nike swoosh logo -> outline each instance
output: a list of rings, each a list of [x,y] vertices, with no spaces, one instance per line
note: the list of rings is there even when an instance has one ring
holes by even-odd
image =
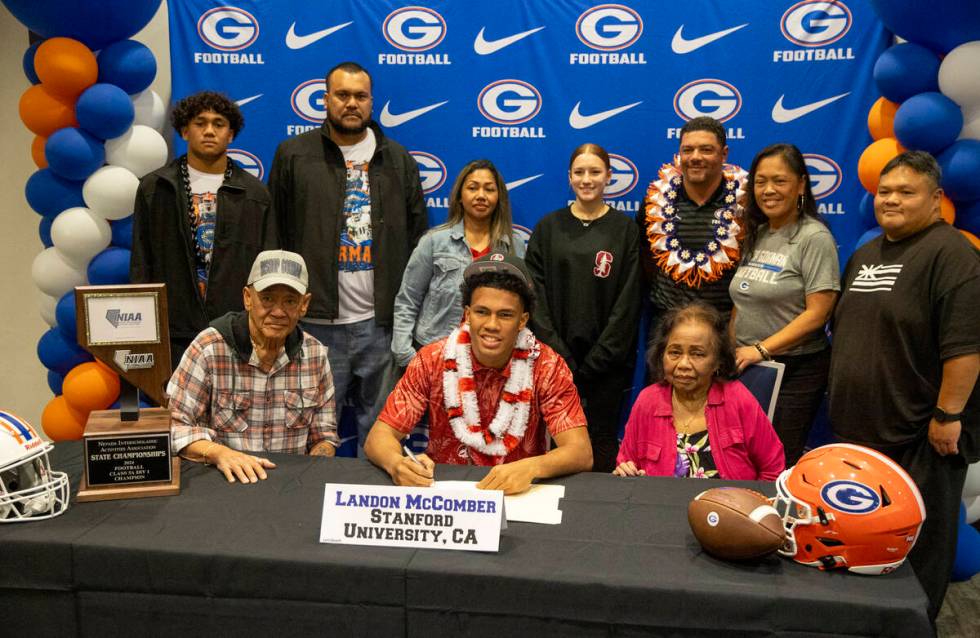
[[[237,106],[242,106],[251,102],[263,96],[263,94],[258,94],[253,96],[234,101]]]
[[[691,39],[685,39],[682,34],[684,25],[680,26],[674,35],[671,44],[673,52],[677,54],[687,54],[718,40],[747,26],[747,23],[741,25],[709,34],[699,37]]]
[[[396,127],[420,116],[447,103],[447,100],[399,114],[392,114],[389,110],[390,101],[386,102],[380,115],[380,122],[383,127]]]
[[[545,28],[546,27],[542,26],[529,30],[514,34],[510,36],[494,40],[487,41],[484,37],[485,27],[481,28],[474,41],[474,51],[480,55],[488,55],[500,50],[515,43],[524,38]]]
[[[525,184],[540,178],[544,174],[538,174],[525,178],[516,180],[511,182],[507,182],[505,185],[508,191],[515,189]]]
[[[786,109],[783,105],[783,100],[786,95],[781,95],[772,109],[772,119],[777,123],[787,123],[809,114],[848,95],[851,92],[847,92],[832,97],[798,107]]]
[[[582,102],[577,102],[569,116],[569,123],[572,128],[577,129],[584,129],[592,126],[632,108],[642,103],[642,100],[634,103],[604,111],[590,115],[582,115],[579,110]]]
[[[295,34],[295,22],[291,25],[286,35],[285,43],[287,47],[294,50],[301,49],[314,43],[354,23],[351,21],[302,36]]]

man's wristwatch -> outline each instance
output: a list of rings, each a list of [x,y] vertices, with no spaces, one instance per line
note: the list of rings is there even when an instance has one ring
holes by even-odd
[[[939,423],[946,423],[960,421],[962,416],[962,412],[958,413],[948,413],[943,408],[936,406],[933,412],[933,418]]]

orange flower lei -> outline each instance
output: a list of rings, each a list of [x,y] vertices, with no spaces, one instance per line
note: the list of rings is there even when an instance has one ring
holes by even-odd
[[[713,213],[714,237],[699,248],[691,248],[684,245],[676,235],[676,205],[679,190],[682,186],[682,177],[676,164],[664,164],[658,173],[658,179],[650,184],[645,199],[646,236],[655,262],[659,268],[676,282],[683,283],[693,288],[699,288],[702,284],[718,281],[726,271],[737,266],[740,254],[739,241],[742,230],[739,224],[742,214],[742,208],[739,202],[744,192],[743,187],[747,181],[747,173],[738,166],[726,164],[723,170],[724,184],[726,191],[724,205]]]

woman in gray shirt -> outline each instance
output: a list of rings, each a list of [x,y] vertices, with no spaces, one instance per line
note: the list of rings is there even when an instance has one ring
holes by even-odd
[[[804,159],[796,145],[775,143],[759,152],[751,164],[744,219],[746,230],[742,251],[742,261],[728,289],[734,304],[730,326],[736,342],[736,359],[739,371],[762,360],[777,360],[786,366],[772,424],[785,447],[787,468],[794,465],[802,453],[814,418],[826,390],[830,351],[824,327],[831,315],[839,292],[839,263],[834,238],[818,215]]]

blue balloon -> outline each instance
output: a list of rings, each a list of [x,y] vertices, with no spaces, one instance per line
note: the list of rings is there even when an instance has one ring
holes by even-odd
[[[90,284],[95,285],[116,285],[129,283],[130,250],[110,246],[93,258],[88,267],[87,273]]]
[[[38,48],[43,42],[43,40],[39,40],[28,47],[24,54],[22,62],[24,72],[29,81],[33,84],[39,84],[40,80],[38,77],[34,68],[34,57]]]
[[[149,87],[156,74],[156,60],[149,48],[141,43],[131,40],[125,40],[111,44],[98,54],[99,73],[97,82],[114,84],[130,95],[138,93]]]
[[[980,146],[980,140],[964,139],[956,142],[951,145],[936,158],[942,170],[942,187],[949,198],[955,201],[971,201],[980,199]]]
[[[45,155],[50,169],[63,178],[71,180],[84,180],[105,163],[105,148],[103,142],[84,130],[74,127],[67,127],[58,130],[50,136],[45,144]]]
[[[101,49],[108,43],[131,37],[148,24],[161,4],[161,0],[101,0],[97,2],[74,0],[2,0],[4,4],[16,19],[33,31],[47,38],[57,36],[70,37],[81,41],[93,50]]]
[[[132,246],[132,238],[133,214],[122,219],[109,222],[111,228],[112,236],[111,245],[131,250]]]
[[[947,53],[960,44],[980,39],[980,12],[977,8],[976,0],[944,0],[940,2],[926,2],[922,0],[872,0],[872,5],[880,18],[887,28],[904,39],[924,45],[939,53]]]
[[[910,97],[898,107],[894,120],[894,128],[897,139],[907,149],[924,150],[936,155],[955,141],[963,126],[963,115],[959,106],[947,97],[938,92],[927,92]]]
[[[85,90],[79,97],[75,105],[77,119],[81,127],[93,135],[104,140],[120,136],[127,131],[133,123],[135,112],[132,100],[126,92],[113,84],[97,83]]]
[[[53,247],[53,241],[51,235],[51,227],[55,218],[53,217],[42,217],[39,227],[39,236],[41,241],[45,248]]]
[[[980,531],[965,523],[961,523],[958,529],[957,546],[951,580],[957,582],[969,580],[980,571]]]
[[[69,341],[61,331],[56,328],[52,328],[43,334],[38,343],[37,348],[38,358],[45,367],[65,376],[72,368],[80,364],[93,360],[92,356],[84,350],[74,341]]]
[[[900,103],[912,96],[923,92],[938,91],[938,73],[941,62],[937,55],[925,47],[912,43],[902,43],[893,46],[883,52],[876,61],[873,71],[874,80],[880,93],[889,100]]]
[[[73,290],[65,293],[59,300],[56,305],[55,314],[58,329],[63,333],[65,337],[73,341],[77,341],[75,295]]]
[[[863,233],[859,238],[855,246],[855,250],[882,234],[883,230],[879,227],[875,227]]]
[[[980,199],[972,202],[955,202],[956,212],[955,227],[968,231],[976,236],[980,237]]]
[[[25,187],[25,195],[28,203],[33,210],[44,217],[54,217],[66,209],[85,205],[82,193],[83,182],[64,179],[55,174],[52,170],[46,168],[37,171],[28,178]]]
[[[869,230],[877,228],[877,220],[874,213],[874,195],[870,193],[865,192],[859,205],[859,217],[862,230]]]
[[[64,376],[52,370],[48,370],[47,375],[47,379],[48,385],[54,395],[57,396],[62,394],[62,387],[64,379]]]

